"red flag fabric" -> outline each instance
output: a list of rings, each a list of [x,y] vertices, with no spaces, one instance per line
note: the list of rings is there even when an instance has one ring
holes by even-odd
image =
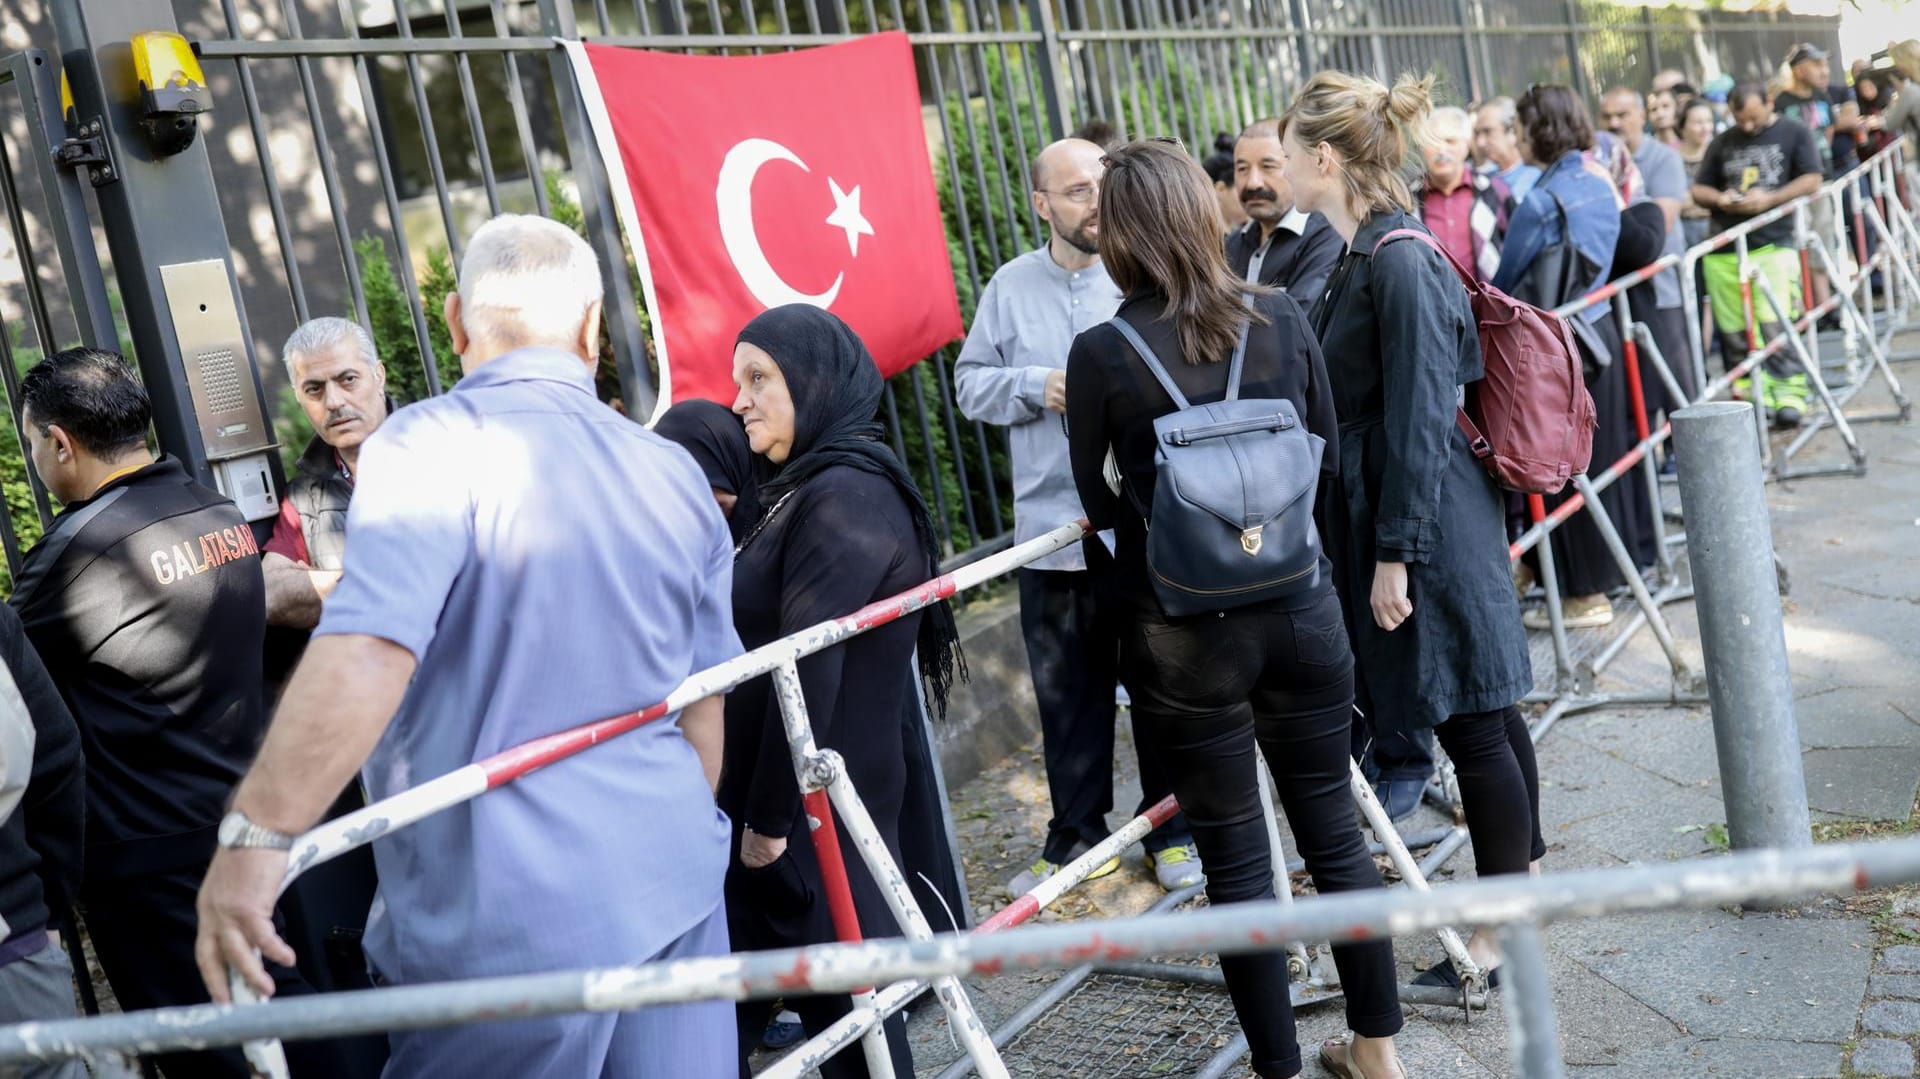
[[[594,45],[585,48],[631,193],[651,286],[649,303],[673,401],[698,397],[732,403],[732,353],[738,329],[763,309],[797,301],[824,307],[843,318],[866,342],[884,376],[897,373],[963,333],[930,162],[911,50],[906,34],[888,33],[810,50],[741,57],[689,56]]]

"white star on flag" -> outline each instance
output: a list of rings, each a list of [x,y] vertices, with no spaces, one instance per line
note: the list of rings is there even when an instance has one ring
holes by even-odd
[[[843,229],[846,233],[850,254],[857,256],[858,240],[860,235],[874,236],[875,232],[869,221],[862,215],[860,208],[861,186],[855,185],[850,192],[843,191],[836,181],[829,176],[830,191],[835,202],[835,209],[826,220],[827,224]]]

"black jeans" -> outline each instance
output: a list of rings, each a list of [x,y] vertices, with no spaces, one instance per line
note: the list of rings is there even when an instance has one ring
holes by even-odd
[[[1434,768],[1434,736],[1430,730],[1404,731],[1372,731],[1369,724],[1355,721],[1352,726],[1352,753],[1369,779],[1375,782],[1419,780],[1424,783],[1432,777]]]
[[[1021,622],[1042,727],[1045,763],[1052,809],[1043,857],[1058,864],[1067,861],[1077,844],[1092,846],[1112,832],[1105,815],[1113,809],[1112,771],[1115,740],[1118,645],[1114,619],[1101,617],[1095,571],[1052,571],[1023,569],[1018,572]],[[1166,763],[1144,749],[1136,709],[1133,720],[1143,796],[1136,815],[1173,792]],[[1188,841],[1188,826],[1178,814],[1146,837],[1142,844],[1151,852]]]
[[[198,924],[195,903],[205,869],[204,865],[140,876],[89,880],[82,895],[87,933],[122,1010],[130,1010],[208,1003],[209,997],[197,968],[193,951]],[[291,1074],[298,1079],[337,1079],[361,1074],[351,1040],[322,1039],[286,1042]],[[239,1047],[163,1055],[152,1058],[170,1079],[245,1079],[252,1074]],[[265,968],[276,984],[275,1000],[313,993],[313,989],[297,971],[268,962]],[[285,921],[276,915],[276,930],[286,937]]]
[[[1528,872],[1529,863],[1544,857],[1546,850],[1540,826],[1538,770],[1534,750],[1525,720],[1516,705],[1489,712],[1454,714],[1434,730],[1454,765],[1479,876]]]
[[[1206,869],[1211,904],[1273,899],[1273,874],[1255,769],[1262,766],[1256,745],[1273,775],[1295,842],[1318,891],[1324,894],[1383,886],[1358,828],[1350,787],[1350,727],[1353,698],[1353,661],[1339,603],[1331,589],[1312,607],[1292,612],[1266,605],[1177,620],[1139,612],[1125,633],[1121,653],[1143,749],[1165,759]],[[1301,1070],[1284,953],[1276,950],[1220,960],[1237,1015],[1250,1043],[1254,1068],[1262,1077],[1291,1077]],[[1348,1027],[1360,1034],[1376,1038],[1395,1034],[1402,1025],[1390,940],[1338,945],[1332,949],[1345,989]]]

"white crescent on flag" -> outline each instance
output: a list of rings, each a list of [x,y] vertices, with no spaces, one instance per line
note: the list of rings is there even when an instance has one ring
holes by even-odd
[[[838,294],[845,276],[837,273],[832,283],[823,293],[809,294],[791,286],[774,270],[761,247],[753,225],[752,185],[761,167],[774,160],[789,163],[811,173],[810,167],[788,148],[767,138],[747,138],[734,145],[724,157],[715,189],[716,212],[725,249],[741,279],[758,302],[769,308],[798,302],[828,309]],[[858,236],[876,233],[859,208],[861,188],[857,185],[847,192],[830,176],[827,183],[836,207],[825,223],[845,230],[851,256],[858,256]]]

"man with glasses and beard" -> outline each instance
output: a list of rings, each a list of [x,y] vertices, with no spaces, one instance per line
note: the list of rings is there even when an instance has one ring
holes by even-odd
[[[1083,515],[1067,455],[1065,417],[1067,356],[1076,335],[1113,317],[1122,298],[1098,257],[1099,193],[1104,170],[1102,146],[1072,137],[1046,147],[1031,165],[1032,207],[1049,226],[1048,243],[1001,266],[984,290],[955,368],[958,406],[971,419],[1010,427],[1017,541],[1025,541]],[[1110,550],[1098,540],[1042,558],[1018,572],[1022,625],[1042,727],[1052,817],[1042,854],[1007,886],[1014,896],[1022,895],[1110,834],[1106,815],[1113,807],[1112,767],[1118,674],[1118,639],[1098,608],[1099,577],[1110,561]],[[1143,841],[1159,883],[1169,891],[1199,882],[1202,873],[1183,818],[1177,816]],[[1142,811],[1171,792],[1170,780],[1161,761],[1141,757]],[[1092,878],[1108,875],[1118,868],[1118,857],[1096,868]]]
[[[1233,270],[1249,282],[1282,288],[1310,315],[1317,304],[1345,247],[1321,215],[1296,210],[1290,186],[1282,173],[1281,129],[1279,120],[1270,118],[1257,121],[1242,131],[1233,151],[1236,193],[1250,220],[1227,236],[1227,257]]]

